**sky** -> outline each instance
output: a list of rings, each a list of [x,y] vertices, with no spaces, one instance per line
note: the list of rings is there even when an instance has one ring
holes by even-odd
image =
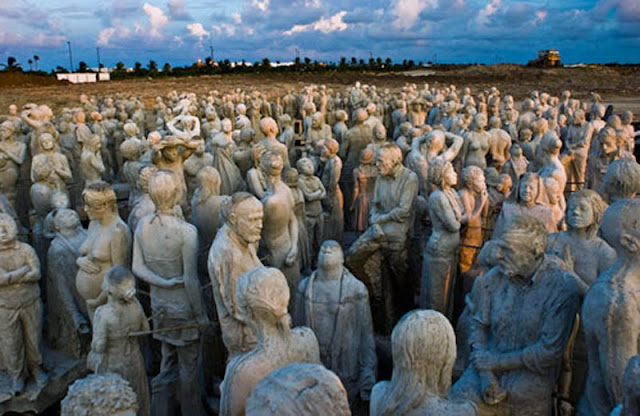
[[[6,63],[9,56],[15,57],[25,70],[29,68],[28,60],[39,55],[39,69],[50,70],[58,66],[69,68],[69,43],[75,68],[81,60],[93,68],[98,66],[98,49],[102,65],[113,67],[120,60],[130,67],[139,61],[145,66],[154,59],[161,68],[166,61],[174,66],[190,64],[213,54],[215,60],[256,62],[266,57],[273,61],[290,62],[297,56],[323,61],[338,61],[342,57],[368,60],[371,56],[398,62],[404,60],[444,63],[525,63],[541,49],[559,49],[564,64],[583,63],[640,63],[640,0],[355,0],[100,0],[2,0],[0,7],[0,63]]]

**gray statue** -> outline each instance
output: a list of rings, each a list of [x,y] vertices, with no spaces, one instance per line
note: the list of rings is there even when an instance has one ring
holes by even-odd
[[[82,379],[77,380],[70,386],[67,394],[61,403],[61,416],[136,416],[138,411],[137,396],[127,381],[117,374],[108,373],[99,375],[92,374]]]
[[[362,401],[368,401],[376,376],[376,362],[375,345],[368,291],[363,283],[354,277],[343,265],[344,260],[341,247],[336,241],[326,240],[322,245],[318,257],[318,269],[308,277],[301,281],[298,287],[294,312],[294,324],[308,326],[313,330],[318,340],[321,360],[326,367],[338,375],[347,389],[352,410],[357,414],[362,405]]]

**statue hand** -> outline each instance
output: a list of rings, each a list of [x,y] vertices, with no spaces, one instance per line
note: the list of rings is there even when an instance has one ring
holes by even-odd
[[[288,253],[285,259],[285,264],[287,267],[292,266],[295,262],[297,258],[298,253],[297,246],[294,244]]]
[[[164,287],[169,288],[184,284],[184,281],[182,277],[175,277],[177,278],[173,278],[166,280],[165,285]]]
[[[563,259],[562,259],[564,263],[566,266],[566,270],[569,272],[574,273],[575,267],[575,261],[571,254],[570,248],[568,244],[567,246],[564,247]]]
[[[488,351],[484,350],[477,351],[473,351],[471,354],[471,361],[477,371],[490,371],[495,369],[499,365],[499,361],[497,355]]]
[[[100,272],[101,271],[101,267],[100,266],[96,264],[87,257],[81,257],[77,259],[76,263],[80,269],[86,273],[91,274],[96,274]]]

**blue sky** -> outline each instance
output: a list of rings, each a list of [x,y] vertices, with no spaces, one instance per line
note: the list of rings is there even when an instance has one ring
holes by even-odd
[[[39,55],[41,69],[49,70],[58,66],[69,67],[67,42],[71,42],[75,67],[81,60],[97,67],[97,47],[103,64],[110,67],[120,60],[132,67],[137,60],[145,65],[152,59],[161,66],[166,62],[176,65],[184,65],[208,57],[212,46],[215,59],[258,61],[267,56],[273,61],[292,61],[296,55],[327,61],[338,61],[342,56],[368,60],[369,56],[386,58],[458,63],[473,62],[486,63],[507,62],[524,63],[535,56],[537,49],[558,48],[565,63],[592,62],[640,62],[640,0],[369,0],[226,0],[117,0],[97,1],[75,0],[3,0],[0,6],[0,62],[6,62],[7,56],[15,56],[25,69],[31,56]]]

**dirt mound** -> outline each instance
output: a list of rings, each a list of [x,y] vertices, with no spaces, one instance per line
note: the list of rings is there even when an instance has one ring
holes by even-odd
[[[0,87],[35,87],[57,85],[61,83],[57,80],[54,75],[43,73],[33,73],[35,74],[19,72],[0,72]]]

